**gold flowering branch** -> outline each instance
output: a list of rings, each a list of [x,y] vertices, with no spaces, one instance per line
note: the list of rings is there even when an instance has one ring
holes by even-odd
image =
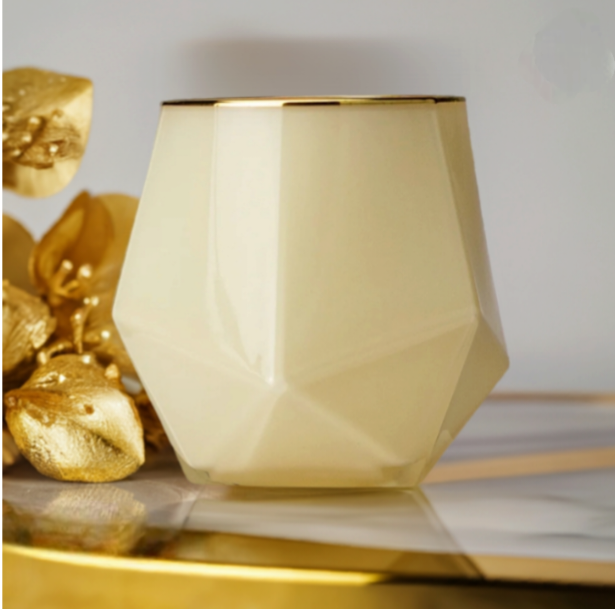
[[[134,472],[145,460],[144,441],[150,449],[162,449],[169,443],[145,392],[131,396],[122,383],[122,376],[137,377],[111,316],[114,297],[137,206],[136,198],[118,194],[95,196],[82,191],[37,244],[18,221],[3,215],[3,381],[4,387],[3,466],[10,466],[23,454],[42,474],[58,479],[97,482],[118,480]],[[54,191],[77,167],[84,150],[91,119],[91,82],[33,69],[4,72],[3,139],[3,166],[9,179],[3,184],[22,194],[44,196]]]

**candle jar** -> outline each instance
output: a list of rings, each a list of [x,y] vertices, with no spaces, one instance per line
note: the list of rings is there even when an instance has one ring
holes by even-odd
[[[490,271],[476,185],[464,99],[451,97],[264,98],[178,101],[163,103],[159,128],[116,299],[113,317],[189,480],[256,486],[309,487],[411,487],[420,482],[507,368],[508,360]]]

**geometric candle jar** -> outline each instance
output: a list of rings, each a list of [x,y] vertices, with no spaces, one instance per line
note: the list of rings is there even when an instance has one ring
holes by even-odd
[[[255,486],[320,487],[411,487],[419,483],[502,375],[509,364],[490,271],[476,185],[464,99],[448,97],[268,98],[184,101],[164,103],[151,163],[117,294],[113,315],[132,359],[189,479]]]

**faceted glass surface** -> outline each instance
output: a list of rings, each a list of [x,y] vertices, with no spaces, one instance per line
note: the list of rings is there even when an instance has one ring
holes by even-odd
[[[115,304],[115,321],[189,478],[254,486],[341,487],[410,487],[419,483],[507,368],[508,361],[489,267],[463,99],[344,100],[332,105],[254,101],[165,105]]]

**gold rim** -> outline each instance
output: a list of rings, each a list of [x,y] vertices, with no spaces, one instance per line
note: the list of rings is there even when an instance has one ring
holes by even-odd
[[[227,564],[131,557],[113,556],[98,554],[87,554],[61,550],[26,547],[10,543],[3,543],[3,551],[6,553],[44,561],[104,569],[137,571],[151,573],[169,573],[220,578],[332,585],[362,586],[378,583],[391,578],[385,574],[370,572],[317,569],[305,569],[285,567],[270,567],[234,564]]]
[[[205,106],[228,107],[273,107],[296,106],[330,106],[353,105],[377,105],[427,103],[465,102],[465,98],[458,96],[427,96],[413,95],[409,96],[399,95],[397,96],[317,96],[295,97],[251,97],[204,99],[172,100],[163,102],[162,106]]]
[[[615,468],[615,447],[609,446],[596,448],[536,453],[529,453],[485,459],[469,460],[437,464],[425,477],[423,484],[435,484],[451,482],[487,479],[497,479],[514,477],[531,476],[559,473],[567,473],[600,469],[610,469]]]
[[[571,392],[495,392],[489,395],[485,400],[494,401],[534,401],[555,403],[562,402],[568,403],[572,402],[585,403],[589,405],[602,404],[615,404],[615,393],[593,393]]]
[[[364,571],[338,571],[323,569],[304,569],[277,567],[265,567],[230,563],[226,564],[202,562],[114,556],[19,546],[11,543],[3,543],[4,560],[17,558],[72,567],[90,568],[96,571],[119,571],[125,574],[136,573],[159,575],[178,575],[215,580],[248,581],[326,586],[360,587],[391,583],[396,584],[411,583],[415,578],[419,581],[431,581],[437,585],[442,578],[421,574],[387,573]],[[454,558],[465,558],[476,571],[472,573],[451,573],[446,581],[472,581],[484,584],[488,582],[522,582],[527,584],[546,583],[593,585],[615,585],[615,572],[611,561],[591,561],[576,559],[557,559],[538,557],[471,554],[466,556],[460,555],[450,555]],[[351,548],[359,552],[365,548]]]

